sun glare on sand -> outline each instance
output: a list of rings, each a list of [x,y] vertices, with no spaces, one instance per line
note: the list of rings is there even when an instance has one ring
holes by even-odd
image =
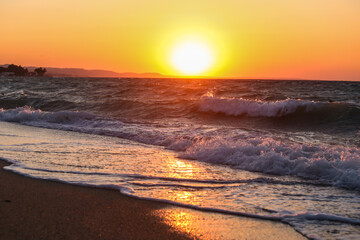
[[[175,45],[171,53],[171,57],[170,61],[174,68],[180,72],[178,73],[188,76],[198,76],[204,73],[212,67],[214,60],[213,52],[211,48],[205,43],[200,41],[192,40],[181,42]]]

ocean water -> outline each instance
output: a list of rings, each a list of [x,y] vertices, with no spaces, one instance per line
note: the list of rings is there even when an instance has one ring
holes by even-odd
[[[252,80],[160,79],[46,78],[0,77],[0,157],[14,163],[5,169],[32,177],[62,181],[77,184],[118,189],[124,194],[161,201],[196,209],[287,223],[309,239],[360,239],[360,82]],[[36,127],[36,134],[31,134],[24,125]]]

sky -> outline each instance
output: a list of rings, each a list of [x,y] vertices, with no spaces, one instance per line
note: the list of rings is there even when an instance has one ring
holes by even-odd
[[[232,0],[184,0],[180,1],[160,0],[28,0],[0,0],[0,64],[14,63],[25,66],[68,67],[111,70],[119,72],[156,72],[166,75],[183,75],[171,61],[171,55],[180,44],[194,38],[211,49],[212,63],[201,75],[210,77],[227,78],[270,78],[289,79],[360,80],[360,0],[254,0],[250,1]]]

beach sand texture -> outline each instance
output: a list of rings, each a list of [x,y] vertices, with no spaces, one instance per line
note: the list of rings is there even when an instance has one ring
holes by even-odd
[[[28,178],[3,170],[8,163],[0,161],[0,239],[4,240],[17,239],[21,240],[32,239],[113,239],[306,239],[293,230],[290,226],[280,223],[209,213],[176,207],[165,204],[150,201],[131,198],[123,195],[113,190],[90,188],[49,181]]]
[[[122,195],[115,191],[74,186],[50,181],[45,181],[27,178],[2,170],[0,176],[0,194],[1,198],[0,213],[0,239],[97,239],[188,239],[185,235],[172,230],[170,226],[162,222],[153,212],[163,206],[162,204],[134,199]],[[6,164],[1,163],[1,168]]]

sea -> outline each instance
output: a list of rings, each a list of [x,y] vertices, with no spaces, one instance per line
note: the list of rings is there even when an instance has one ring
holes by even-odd
[[[3,77],[0,80],[0,157],[12,163],[6,170],[34,178],[47,179],[79,185],[115,189],[123,194],[137,198],[154,200],[188,208],[241,217],[245,217],[286,223],[309,239],[360,239],[360,82],[334,81],[284,80],[174,79],[79,78],[33,77]],[[30,125],[36,131],[27,131]]]

